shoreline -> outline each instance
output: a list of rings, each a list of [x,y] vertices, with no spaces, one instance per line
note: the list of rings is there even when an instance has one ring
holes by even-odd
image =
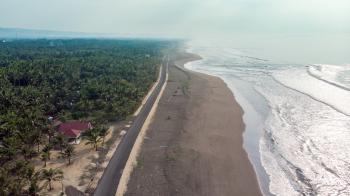
[[[233,94],[225,83],[219,78],[183,69],[183,65],[187,62],[200,59],[197,55],[183,54],[172,59],[172,65],[169,69],[169,82],[161,99],[153,121],[150,125],[135,168],[128,184],[128,189],[125,195],[262,195],[253,166],[248,157],[247,153],[243,148],[243,134],[245,126],[242,119],[243,111],[236,101]]]
[[[231,92],[233,95],[235,102],[239,105],[243,112],[242,117],[245,126],[244,130],[242,134],[243,138],[243,148],[245,152],[246,152],[250,162],[252,165],[256,175],[260,189],[263,195],[270,196],[275,195],[271,193],[269,188],[270,182],[270,177],[262,163],[261,157],[260,146],[260,140],[264,133],[263,132],[265,119],[253,108],[247,99],[246,100],[239,89],[238,91],[237,85],[241,88],[252,88],[241,80],[237,79],[233,81],[227,80],[227,78],[218,76],[218,75],[207,73],[205,71],[199,72],[186,68],[184,64],[182,67],[187,70],[194,73],[198,73],[218,78],[224,82],[226,86]],[[262,94],[256,93],[258,94],[252,94],[250,95],[258,98],[256,99],[265,99]]]
[[[249,160],[251,166],[252,166],[255,173],[255,176],[258,182],[259,187],[261,194],[266,195],[273,195],[269,191],[268,183],[269,185],[269,180],[265,171],[260,160],[259,141],[254,141],[254,144],[252,144],[251,138],[246,138],[254,136],[251,134],[257,134],[256,131],[252,131],[248,121],[255,120],[254,124],[258,123],[262,120],[257,118],[256,116],[252,117],[250,113],[250,115],[245,111],[246,107],[246,100],[242,100],[244,99],[234,87],[231,86],[233,85],[228,83],[225,79],[215,75],[211,75],[207,73],[198,72],[187,68],[185,66],[186,63],[179,63],[180,68],[187,72],[191,72],[195,74],[202,74],[205,76],[213,77],[218,79],[222,81],[227,89],[231,92],[234,101],[239,107],[243,114],[241,115],[244,126],[242,133],[242,147],[246,154]],[[196,54],[190,53],[189,54],[199,57],[200,58],[196,60],[200,60],[203,58]],[[260,162],[256,165],[252,162]],[[252,145],[257,145],[257,147],[252,147]],[[252,153],[252,149],[254,152]],[[254,151],[257,150],[257,152]]]

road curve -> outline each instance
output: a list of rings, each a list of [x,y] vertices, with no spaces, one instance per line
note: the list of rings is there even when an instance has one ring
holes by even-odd
[[[152,108],[154,103],[158,96],[165,82],[167,70],[168,63],[162,63],[162,67],[158,83],[149,97],[143,106],[140,112],[135,119],[133,123],[118,146],[106,168],[94,192],[94,196],[114,196],[116,192],[122,173],[130,154],[137,137],[142,127]]]

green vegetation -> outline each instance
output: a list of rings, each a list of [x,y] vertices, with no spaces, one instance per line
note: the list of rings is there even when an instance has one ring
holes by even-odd
[[[74,150],[61,135],[57,134],[50,117],[64,121],[77,119],[95,122],[104,122],[108,120],[119,120],[124,119],[134,111],[155,80],[163,57],[162,50],[169,46],[169,42],[164,41],[128,40],[94,40],[75,39],[71,40],[17,40],[0,44],[0,195],[35,195],[39,190],[37,183],[46,179],[50,188],[51,181],[62,177],[61,173],[57,172],[51,177],[51,170],[35,171],[33,164],[33,159],[42,160],[45,166],[51,155],[50,151],[57,149],[61,151],[61,155],[67,159],[69,164]],[[104,143],[104,138],[107,133],[107,129],[103,128],[98,131],[90,130],[87,135],[88,141],[96,150],[100,142]],[[94,124],[94,128],[103,126]]]
[[[74,146],[69,144],[68,143],[66,149],[62,152],[61,153],[64,158],[67,158],[68,162],[68,165],[72,164],[71,163],[71,158],[74,154],[75,153],[74,150]]]
[[[144,160],[143,157],[138,157],[136,163],[136,167],[140,169],[143,168],[144,164]]]
[[[91,145],[97,152],[98,148],[98,145],[102,142],[102,138],[100,133],[100,129],[94,128],[92,129],[91,129],[85,132],[84,135],[87,141],[85,144],[87,145]]]
[[[124,118],[137,107],[139,100],[143,97],[157,77],[157,70],[162,58],[161,49],[165,43],[161,42],[142,41],[82,40],[38,40],[36,41],[21,41],[1,43],[0,48],[0,68],[1,101],[0,109],[2,114],[10,118],[17,115],[14,111],[22,109],[23,115],[29,115],[33,118],[43,116],[39,114],[57,116],[63,120],[72,119],[90,118],[105,119],[120,119]],[[36,119],[41,121],[46,119]]]
[[[44,185],[44,187],[48,187],[49,190],[52,190],[52,181],[59,181],[63,179],[63,173],[62,171],[58,169],[54,169],[50,168],[51,169],[43,169],[42,172],[42,178],[46,181]]]

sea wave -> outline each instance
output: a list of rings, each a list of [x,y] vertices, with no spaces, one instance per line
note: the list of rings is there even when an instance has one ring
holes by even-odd
[[[280,195],[330,195],[334,194],[345,195],[350,193],[350,189],[347,185],[349,179],[348,175],[349,161],[348,157],[350,150],[348,143],[350,140],[350,133],[347,131],[350,127],[350,118],[336,111],[327,105],[310,98],[310,97],[285,87],[277,83],[269,83],[268,88],[262,89],[262,93],[267,97],[271,109],[269,117],[265,123],[264,136],[260,143],[261,156],[263,165],[270,176],[270,190],[273,194]]]
[[[323,103],[344,114],[345,115],[350,116],[350,91],[347,90],[334,85],[328,82],[325,82],[309,75],[305,70],[301,69],[289,69],[284,71],[274,72],[273,76],[275,80],[287,87],[295,90],[309,96],[314,99]]]
[[[250,121],[244,118],[246,124],[245,141],[254,142],[258,141],[258,148],[245,148],[250,155],[253,149],[260,152],[261,167],[255,167],[260,181],[265,179],[264,175],[269,179],[267,187],[269,193],[263,192],[267,195],[273,194],[278,195],[350,195],[350,116],[350,91],[333,84],[334,81],[346,87],[350,82],[346,70],[339,71],[331,77],[326,72],[318,73],[307,73],[310,67],[295,65],[279,64],[275,62],[258,60],[253,58],[246,58],[246,54],[228,49],[220,49],[200,48],[192,46],[192,51],[204,57],[202,61],[197,61],[186,66],[189,69],[221,77],[236,94],[240,94],[238,101],[241,105],[246,116],[252,116],[252,112],[261,116],[262,124],[257,123],[256,118]],[[259,106],[266,104],[266,112]],[[264,191],[265,184],[260,182]],[[265,174],[260,175],[264,172],[259,171],[262,167]],[[261,130],[262,134],[258,134],[257,130]],[[252,164],[260,164],[254,160]]]
[[[316,64],[308,67],[307,71],[309,75],[324,82],[326,82],[330,84],[343,89],[344,90],[350,91],[350,85],[345,82],[348,82],[343,79],[344,80],[339,81],[339,75],[340,75],[345,72],[350,72],[350,66],[348,65],[341,66],[337,65],[330,65]],[[349,75],[349,81],[350,79],[350,73]]]

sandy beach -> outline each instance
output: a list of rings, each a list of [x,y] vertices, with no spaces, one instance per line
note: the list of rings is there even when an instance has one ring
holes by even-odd
[[[159,104],[153,121],[147,131],[141,151],[137,159],[137,165],[133,171],[125,195],[131,196],[136,195],[184,195],[213,196],[218,195],[222,196],[229,195],[261,195],[255,173],[246,153],[242,147],[244,126],[242,119],[243,111],[236,102],[233,95],[224,82],[219,78],[184,70],[174,65],[175,64],[182,67],[185,62],[198,59],[198,56],[185,54],[173,57],[169,70],[169,80]]]

